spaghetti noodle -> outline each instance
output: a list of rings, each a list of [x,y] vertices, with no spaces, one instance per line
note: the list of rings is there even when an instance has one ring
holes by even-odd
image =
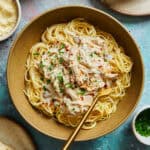
[[[84,114],[92,103],[94,97],[98,95],[100,97],[98,102],[83,126],[84,129],[89,129],[95,127],[97,121],[108,119],[112,113],[116,111],[118,102],[122,99],[125,94],[126,90],[130,85],[131,75],[132,61],[124,52],[123,48],[119,46],[113,37],[108,33],[104,32],[88,23],[84,19],[78,18],[66,23],[53,25],[46,29],[41,38],[41,42],[34,45],[31,49],[28,56],[26,65],[25,82],[25,94],[28,98],[29,102],[36,108],[40,110],[47,115],[51,116],[64,125],[69,126],[76,127]]]

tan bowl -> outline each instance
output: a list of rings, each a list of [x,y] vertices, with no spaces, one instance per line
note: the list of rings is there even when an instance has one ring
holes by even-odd
[[[121,125],[129,116],[134,109],[138,102],[143,88],[144,76],[144,69],[141,56],[138,47],[133,39],[127,30],[115,19],[109,15],[103,12],[96,9],[86,7],[76,6],[68,6],[55,9],[48,11],[40,16],[34,20],[27,26],[25,28],[15,41],[11,50],[8,61],[7,72],[8,85],[11,97],[14,104],[17,109],[22,116],[28,123],[39,131],[49,136],[54,137],[60,139],[66,140],[73,130],[70,128],[63,125],[57,123],[52,119],[50,119],[42,115],[30,105],[28,101],[23,92],[24,86],[24,81],[25,65],[27,57],[29,50],[32,46],[34,44],[40,40],[41,35],[45,29],[51,25],[64,22],[69,21],[74,18],[80,17],[84,18],[93,24],[99,26],[99,28],[105,31],[110,33],[114,36],[118,43],[124,47],[126,54],[130,56],[133,60],[134,64],[132,72],[132,81],[131,86],[128,90],[123,100],[119,103],[117,111],[112,115],[110,119],[98,123],[96,127],[90,130],[81,130],[76,139],[76,141],[80,141],[87,140],[99,137],[104,135],[112,131]]]

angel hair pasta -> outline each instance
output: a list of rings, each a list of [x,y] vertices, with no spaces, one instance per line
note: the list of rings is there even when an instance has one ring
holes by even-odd
[[[89,129],[95,127],[97,121],[108,119],[112,113],[116,111],[118,103],[126,93],[126,90],[130,85],[132,62],[130,58],[125,54],[123,48],[119,46],[111,34],[104,32],[88,23],[84,19],[78,18],[66,23],[56,24],[48,27],[42,35],[41,42],[35,44],[32,47],[27,58],[25,78],[25,89],[24,91],[30,103],[45,114],[53,117],[59,122],[67,126],[76,127],[84,114],[88,109],[92,102],[94,97],[98,95],[99,99],[95,107],[86,121],[83,127],[85,129]]]

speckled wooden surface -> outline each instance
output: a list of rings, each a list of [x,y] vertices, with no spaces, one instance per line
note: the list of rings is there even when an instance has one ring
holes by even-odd
[[[137,141],[132,132],[131,125],[131,121],[134,114],[138,109],[145,105],[150,104],[150,17],[131,17],[120,15],[117,13],[112,12],[101,6],[99,0],[20,0],[22,8],[22,16],[21,23],[18,29],[14,35],[6,41],[0,42],[0,115],[8,116],[16,121],[26,128],[37,145],[37,149],[42,150],[60,150],[60,149],[64,142],[59,140],[54,139],[46,136],[40,133],[28,125],[15,109],[11,101],[8,91],[6,79],[6,67],[8,55],[11,46],[16,36],[27,23],[32,19],[43,12],[49,9],[65,5],[85,5],[97,8],[103,10],[107,12],[115,17],[124,24],[131,33],[137,42],[141,50],[142,55],[144,60],[145,68],[145,86],[142,98],[136,110],[128,120],[120,127],[113,132],[101,138],[89,141],[83,142],[77,142],[72,145],[71,150],[150,150],[150,147],[145,146]]]

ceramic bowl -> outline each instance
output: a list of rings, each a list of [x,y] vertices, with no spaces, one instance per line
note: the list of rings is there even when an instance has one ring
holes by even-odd
[[[9,38],[16,30],[20,22],[21,18],[21,6],[19,0],[16,0],[14,1],[16,4],[18,14],[17,21],[13,29],[7,34],[1,37],[0,36],[0,41],[3,41]]]
[[[135,122],[139,114],[148,109],[150,109],[150,105],[149,105],[147,106],[146,106],[140,109],[134,117],[132,122],[132,126],[133,132],[138,141],[146,145],[149,145],[150,147],[150,136],[148,137],[141,136],[136,130],[135,126]]]
[[[28,53],[33,44],[40,41],[41,35],[46,28],[54,24],[59,23],[66,22],[78,17],[84,18],[92,24],[99,27],[102,30],[111,33],[115,38],[120,45],[123,46],[127,55],[130,56],[134,63],[132,71],[132,75],[131,86],[127,89],[126,95],[123,99],[119,104],[117,110],[108,120],[99,122],[96,127],[90,130],[81,130],[75,140],[80,141],[92,139],[102,136],[112,131],[118,127],[129,117],[131,113],[135,108],[139,100],[140,96],[142,92],[144,79],[144,69],[141,56],[140,51],[136,43],[128,31],[124,27],[121,23],[111,16],[107,14],[102,11],[92,8],[80,6],[66,6],[47,11],[38,17],[25,27],[14,43],[9,55],[7,70],[7,75],[8,85],[11,97],[14,104],[16,108],[21,115],[31,126],[35,128],[39,131],[49,136],[60,139],[66,140],[73,130],[73,129],[57,123],[52,119],[46,117],[42,115],[30,105],[26,97],[23,92],[24,86],[24,81],[25,65]]]

